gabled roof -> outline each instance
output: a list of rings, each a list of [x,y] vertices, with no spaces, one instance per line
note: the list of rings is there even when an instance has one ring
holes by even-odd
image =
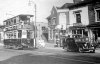
[[[74,4],[75,3],[66,3],[61,7],[59,8],[61,9],[65,9]]]
[[[28,16],[33,17],[33,15],[27,14],[22,14],[18,15],[8,19],[4,20],[5,23],[6,21],[7,20],[17,17],[18,16],[22,17],[20,16]]]
[[[100,4],[99,0],[86,0],[82,1],[78,3],[73,4],[70,6],[67,7],[70,9],[77,7],[85,6],[85,5],[93,3],[91,4],[93,4],[97,2],[99,2]]]
[[[95,22],[93,23],[88,25],[87,27],[91,28],[95,28],[94,27],[96,28],[99,27],[100,29],[100,22]]]
[[[50,14],[46,19],[50,20],[52,18]]]

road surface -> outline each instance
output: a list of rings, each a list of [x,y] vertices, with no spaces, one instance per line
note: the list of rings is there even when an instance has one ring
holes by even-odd
[[[50,49],[42,48],[44,49],[29,50],[19,50],[5,49],[0,49],[0,64],[100,64],[100,53],[84,53],[70,52],[66,52],[62,49]]]

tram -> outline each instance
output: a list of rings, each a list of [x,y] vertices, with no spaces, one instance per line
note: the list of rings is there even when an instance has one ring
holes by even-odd
[[[33,16],[34,15],[21,15],[23,14],[16,16],[8,19],[4,21],[5,28],[3,29],[5,29],[4,34],[4,42],[3,40],[4,44],[4,47],[7,48],[18,49],[29,48],[34,46],[34,40],[33,42],[34,37],[32,36],[34,36],[33,31],[34,33],[33,28],[33,26],[31,24],[31,20]]]

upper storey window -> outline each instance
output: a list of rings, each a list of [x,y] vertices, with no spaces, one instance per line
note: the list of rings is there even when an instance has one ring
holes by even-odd
[[[97,10],[96,11],[96,21],[100,21],[100,9],[99,9]]]
[[[76,21],[77,23],[81,23],[81,15],[82,14],[78,13],[76,15]]]
[[[81,23],[81,12],[83,11],[79,10],[78,11],[74,11],[74,13],[76,17],[76,23]]]

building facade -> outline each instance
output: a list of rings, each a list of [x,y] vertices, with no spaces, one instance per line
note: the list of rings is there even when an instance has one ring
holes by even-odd
[[[2,24],[0,27],[0,43],[3,43],[4,37],[4,26]]]
[[[71,33],[71,37],[73,37],[73,35],[77,34],[82,36],[77,36],[79,37],[84,37],[85,36],[89,38],[89,41],[93,42],[97,40],[97,38],[98,40],[100,35],[99,32],[100,32],[99,29],[100,28],[99,23],[100,25],[99,20],[99,15],[100,11],[99,13],[100,4],[99,6],[100,2],[97,0],[87,0],[89,1],[86,0],[82,1],[78,2],[80,3],[75,3],[67,8],[69,8],[69,25],[70,25],[69,29],[69,33]]]
[[[53,40],[54,43],[56,38],[57,40],[56,35],[57,33],[58,39],[62,34],[60,33],[63,28],[66,32],[65,35],[66,33],[68,37],[69,34],[71,37],[76,37],[73,35],[77,35],[75,34],[80,35],[77,37],[88,37],[91,42],[95,41],[99,39],[100,41],[100,33],[99,35],[100,29],[100,19],[99,21],[100,17],[100,2],[97,0],[73,0],[74,3],[67,3],[60,7],[53,7],[51,11],[51,15],[47,18],[48,20],[49,34],[49,38],[47,39],[52,40]],[[56,29],[59,29],[60,27],[60,31]]]
[[[37,22],[36,24],[37,28],[37,40],[41,40],[41,39],[45,41],[46,42],[48,42],[48,23],[41,22]]]
[[[49,32],[48,38],[49,42],[52,42],[56,44],[56,40],[60,40],[59,41],[61,40],[61,35],[65,35],[67,25],[69,24],[69,11],[68,13],[69,9],[67,9],[67,8],[68,7],[64,5],[64,6],[60,7],[56,7],[54,6],[51,11],[51,14],[48,18],[47,16],[48,22],[48,28],[49,26],[48,31],[49,29],[48,34]],[[67,3],[65,4],[69,5],[72,3]],[[65,7],[66,7],[65,9],[64,7]],[[59,43],[61,43],[60,41]]]

